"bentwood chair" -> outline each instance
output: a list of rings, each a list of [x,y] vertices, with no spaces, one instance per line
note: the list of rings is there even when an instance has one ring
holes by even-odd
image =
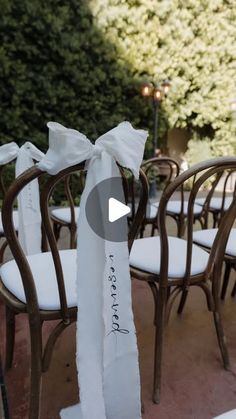
[[[143,222],[140,234],[142,238],[146,227],[146,226],[151,225],[151,236],[154,236],[155,232],[157,229],[157,222],[158,202],[160,202],[153,198],[158,194],[160,199],[161,194],[166,188],[173,180],[173,179],[179,175],[180,171],[179,165],[177,161],[171,158],[167,157],[157,157],[144,161],[142,164],[142,169],[148,178],[150,195],[153,193],[154,197],[150,196],[150,199],[146,211],[146,216]]]
[[[181,312],[191,286],[198,286],[203,290],[206,296],[208,308],[213,314],[216,331],[224,367],[229,369],[229,360],[220,312],[219,295],[220,278],[227,240],[236,217],[236,201],[235,199],[223,217],[209,253],[193,242],[194,204],[199,188],[212,177],[225,170],[236,168],[236,158],[219,158],[197,164],[180,175],[167,187],[163,193],[159,204],[158,219],[159,236],[142,238],[134,241],[130,256],[131,277],[135,279],[146,281],[151,289],[154,298],[155,312],[154,324],[155,328],[154,371],[153,402],[160,403],[163,333],[165,321],[169,316],[171,308],[177,296],[181,297],[179,312]],[[167,215],[167,206],[176,190],[187,181],[198,174],[189,196],[187,211],[187,240],[168,236],[166,223]]]
[[[4,199],[6,191],[6,186],[4,180],[5,171],[8,165],[13,164],[13,163],[15,159],[8,163],[0,166],[0,195],[2,199]],[[4,253],[6,249],[7,245],[7,241],[5,239],[5,235],[3,227],[1,211],[0,212],[0,239],[4,239],[4,240],[0,247],[0,263],[2,263],[4,257]],[[18,231],[18,211],[14,209],[13,214],[13,218],[15,230]]]
[[[53,224],[54,233],[57,241],[59,238],[62,227],[65,227],[69,229],[70,237],[70,248],[76,248],[76,240],[77,222],[79,214],[79,206],[75,204],[75,200],[80,196],[83,189],[85,180],[83,175],[81,173],[80,176],[68,176],[63,179],[64,192],[65,198],[68,203],[68,206],[56,208],[51,209],[51,217]],[[73,187],[73,183],[79,185],[75,191]]]
[[[221,299],[224,300],[229,282],[230,274],[232,268],[236,271],[236,228],[232,228],[229,237],[225,251],[224,257],[225,265],[225,271],[223,279],[222,287],[221,292]],[[209,252],[212,247],[214,241],[218,230],[216,227],[211,229],[206,229],[194,232],[193,235],[193,242],[198,245],[205,249]],[[231,294],[233,298],[236,294],[236,280]]]
[[[53,190],[57,183],[74,173],[85,173],[84,163],[64,170],[54,176],[50,176],[36,167],[29,169],[16,179],[7,191],[2,210],[3,225],[6,237],[13,255],[14,259],[2,265],[0,271],[1,276],[0,285],[0,296],[6,306],[7,327],[6,332],[6,370],[11,367],[13,358],[14,342],[15,316],[20,313],[27,313],[29,324],[31,347],[31,375],[29,411],[28,419],[38,419],[40,415],[40,394],[42,374],[48,370],[55,342],[59,336],[70,324],[76,320],[77,312],[76,279],[76,249],[70,249],[58,251],[56,239],[54,234],[50,216],[49,200]],[[20,191],[31,181],[37,178],[41,178],[40,200],[42,223],[42,229],[50,250],[43,253],[27,256],[23,252],[14,229],[13,220],[13,204]],[[140,177],[141,191],[139,205],[130,230],[128,239],[130,248],[139,229],[144,215],[148,196],[148,187],[145,175],[140,170]],[[58,320],[57,324],[48,337],[46,343],[43,348],[42,334],[43,323],[48,320]]]
[[[152,237],[158,229],[157,221],[159,202],[161,194],[166,188],[180,173],[180,168],[178,162],[172,158],[166,157],[156,158],[148,160],[142,164],[142,168],[149,179],[154,180],[155,188],[161,179],[161,190],[159,190],[159,200],[152,199],[147,206],[146,217],[141,233],[142,238],[146,224],[152,224],[151,235]],[[177,228],[177,237],[183,237],[185,230],[185,226],[188,209],[188,202],[184,195],[183,184],[168,203],[167,208],[167,215],[171,217],[176,222]],[[194,222],[199,221],[201,227],[205,226],[208,206],[207,205],[208,200],[207,198],[205,205],[200,205],[196,202],[193,207],[194,215]],[[210,191],[208,195],[210,196],[212,192]]]
[[[205,208],[205,213],[207,214],[211,213],[213,218],[213,228],[217,227],[219,224],[223,214],[229,207],[232,201],[236,194],[236,174],[235,170],[230,170],[227,172],[219,173],[214,181],[210,191],[206,198],[197,198],[196,201],[197,204]],[[208,217],[205,218],[204,228],[208,228]],[[217,194],[216,188],[220,189]],[[220,184],[221,182],[221,188],[219,188]],[[229,190],[230,188],[230,192],[226,192]]]

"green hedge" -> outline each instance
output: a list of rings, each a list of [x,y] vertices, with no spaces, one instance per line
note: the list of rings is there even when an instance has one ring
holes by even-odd
[[[93,140],[100,134],[124,119],[129,120],[137,127],[149,128],[152,134],[152,107],[139,96],[139,83],[146,79],[155,81],[167,78],[172,80],[171,94],[162,106],[162,134],[169,126],[186,127],[194,131],[201,137],[207,136],[214,139],[216,154],[231,153],[235,151],[235,131],[231,123],[230,101],[236,93],[235,85],[236,75],[235,61],[236,55],[236,10],[234,0],[71,0],[67,2],[59,0],[0,0],[1,11],[0,28],[0,143],[15,139],[19,144],[29,139],[43,149],[47,149],[47,121],[55,120],[65,125],[80,130]]]

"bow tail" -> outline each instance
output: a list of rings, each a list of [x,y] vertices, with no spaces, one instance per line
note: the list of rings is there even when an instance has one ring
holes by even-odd
[[[18,196],[18,237],[25,254],[29,255],[39,253],[41,252],[41,218],[39,198],[39,187],[38,180],[36,179],[27,184],[26,186],[20,193]],[[31,157],[30,150],[23,146],[19,151],[16,163],[16,176],[18,176],[26,170],[34,165],[33,159]]]
[[[127,243],[119,243],[109,242],[96,235],[88,224],[85,211],[87,198],[94,187],[104,180],[121,176],[114,159],[107,152],[102,152],[100,156],[93,157],[89,164],[85,188],[81,198],[80,213],[78,223],[78,276],[77,284],[78,306],[77,333],[77,359],[78,377],[80,392],[80,405],[75,406],[65,409],[60,413],[63,419],[121,419],[141,419],[140,396],[140,386],[137,347],[131,304],[131,283],[129,273],[129,259]],[[113,268],[115,269],[116,281],[110,279]],[[97,200],[103,200],[102,195]],[[113,287],[116,282],[117,288]]]
[[[140,386],[140,382],[136,336],[133,318],[131,295],[131,282],[129,268],[129,255],[127,242],[117,242],[105,241],[106,262],[103,280],[103,317],[105,326],[103,356],[103,380],[104,396],[107,418],[110,419],[137,419],[141,418]],[[114,177],[120,177],[120,172],[113,158],[112,161],[112,172]],[[119,225],[128,235],[127,223],[127,219],[124,217],[119,220]],[[123,197],[124,203],[124,195],[121,180],[120,185],[115,186],[121,190],[116,190],[117,195]]]

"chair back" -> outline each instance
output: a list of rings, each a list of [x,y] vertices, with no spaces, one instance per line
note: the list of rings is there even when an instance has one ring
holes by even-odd
[[[49,175],[41,170],[36,166],[29,169],[14,180],[7,192],[3,203],[2,214],[3,225],[7,241],[20,272],[26,298],[27,310],[33,321],[39,319],[40,314],[36,289],[32,272],[29,264],[20,244],[15,231],[13,223],[13,206],[18,194],[31,181],[38,178],[41,180],[40,197],[40,203],[42,223],[42,227],[45,237],[45,247],[48,242],[55,268],[60,304],[60,310],[62,319],[66,325],[69,321],[69,311],[66,296],[62,266],[55,236],[53,230],[50,215],[49,202],[54,188],[58,182],[69,179],[70,176],[76,173],[83,176],[86,172],[85,163],[80,164],[63,170],[56,175]],[[138,208],[130,229],[128,238],[129,244],[129,248],[131,248],[133,241],[137,234],[144,216],[148,195],[148,187],[146,177],[142,171],[140,171],[140,177],[141,191]]]
[[[168,262],[169,256],[168,237],[166,223],[166,210],[169,201],[175,192],[187,182],[191,179],[195,179],[189,195],[187,213],[187,237],[186,264],[183,285],[187,287],[190,279],[192,258],[193,236],[194,212],[194,208],[195,200],[199,191],[205,183],[213,178],[216,179],[223,174],[236,169],[236,157],[223,157],[206,161],[195,165],[181,174],[169,184],[163,193],[159,204],[158,221],[161,245],[161,266],[160,270],[161,286],[167,287],[168,283]],[[226,246],[229,234],[236,217],[236,199],[234,199],[228,210],[224,214],[212,247],[210,253],[206,270],[206,277],[211,278],[213,271],[217,268],[221,270]]]
[[[171,183],[174,178],[178,176],[180,172],[180,168],[178,163],[175,159],[168,157],[157,157],[149,159],[143,162],[141,166],[142,169],[145,173],[148,179],[149,183],[155,182],[156,187],[163,190]]]
[[[204,221],[203,228],[208,228],[209,220],[209,214],[212,209],[211,204],[212,197],[213,199],[217,196],[220,201],[220,205],[218,206],[218,210],[216,210],[216,217],[214,222],[215,226],[220,224],[223,214],[224,216],[226,200],[228,194],[229,184],[231,187],[230,196],[234,197],[236,194],[236,185],[235,176],[236,172],[233,168],[228,170],[223,170],[217,173],[212,180],[210,188],[207,186],[208,191],[203,207],[203,211],[202,213]],[[195,180],[198,178],[195,176]]]

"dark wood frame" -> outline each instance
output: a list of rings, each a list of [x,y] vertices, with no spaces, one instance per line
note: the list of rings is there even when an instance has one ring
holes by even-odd
[[[51,212],[51,218],[53,222],[53,227],[56,240],[59,240],[61,229],[62,227],[66,227],[69,229],[70,235],[70,247],[71,249],[76,248],[76,241],[77,221],[75,215],[75,206],[74,199],[71,188],[72,178],[70,174],[63,179],[64,185],[64,189],[66,198],[69,204],[68,208],[70,212],[70,217],[71,221],[69,223],[62,220],[58,218],[54,215]],[[83,189],[85,183],[81,176],[80,175],[79,179],[81,190]]]
[[[77,307],[68,308],[61,262],[56,240],[51,221],[50,211],[48,203],[53,189],[57,182],[75,172],[81,171],[85,171],[84,163],[63,170],[55,176],[50,176],[41,189],[40,194],[40,203],[42,219],[42,227],[44,234],[44,250],[47,250],[48,244],[53,258],[57,279],[58,288],[61,307],[60,310],[43,310],[39,308],[37,294],[31,269],[26,257],[19,243],[14,227],[12,214],[14,202],[19,192],[31,181],[36,178],[40,178],[45,174],[38,167],[34,167],[28,170],[18,177],[12,184],[6,194],[3,205],[2,212],[3,224],[7,240],[20,272],[26,298],[26,304],[17,299],[4,285],[0,279],[0,297],[6,305],[6,370],[10,368],[12,364],[14,348],[15,328],[15,318],[18,313],[28,313],[31,347],[31,383],[30,388],[29,419],[38,419],[40,415],[40,398],[42,373],[46,372],[49,367],[55,342],[62,332],[72,323],[76,320],[77,314]],[[140,182],[142,186],[138,209],[133,220],[128,238],[129,250],[131,249],[133,241],[137,235],[143,219],[148,198],[148,185],[146,177],[140,169]],[[42,341],[42,331],[43,323],[48,320],[58,320],[57,324],[50,334],[44,347]]]
[[[236,158],[231,157],[215,159],[197,164],[180,175],[167,187],[163,193],[159,204],[158,219],[158,226],[160,237],[160,274],[158,275],[135,268],[131,266],[131,274],[133,278],[147,282],[151,289],[154,300],[155,312],[154,318],[155,332],[154,365],[153,399],[154,403],[160,403],[162,353],[164,325],[168,318],[175,299],[179,294],[181,298],[178,312],[181,313],[191,286],[199,286],[204,292],[206,297],[208,308],[213,314],[216,331],[223,362],[225,369],[229,369],[229,358],[221,319],[219,295],[220,278],[226,245],[230,231],[235,220],[236,214],[236,200],[234,200],[230,207],[225,213],[222,219],[214,242],[209,255],[208,265],[205,272],[197,275],[191,276],[191,265],[193,238],[192,238],[194,218],[193,207],[199,189],[208,178],[225,170],[236,168]],[[187,249],[185,274],[183,278],[168,278],[168,252],[169,254],[167,229],[166,225],[167,205],[174,192],[187,180],[200,173],[200,177],[195,181],[189,197],[188,213],[187,218],[188,222],[187,227]]]
[[[164,167],[167,168],[168,172],[166,176],[164,189],[163,192],[164,192],[168,185],[178,176],[180,172],[180,168],[178,163],[175,159],[168,157],[157,157],[149,159],[143,162],[141,166],[148,179],[148,175],[151,170],[156,167],[160,169]],[[140,237],[143,237],[146,225],[151,225],[151,236],[154,236],[156,230],[158,230],[157,217],[148,217],[146,216],[143,222],[140,234]],[[181,203],[183,206],[183,191],[182,187],[180,191],[181,197]],[[179,226],[177,222],[178,230]],[[158,213],[158,207],[157,210]],[[179,230],[178,233],[179,235]]]

